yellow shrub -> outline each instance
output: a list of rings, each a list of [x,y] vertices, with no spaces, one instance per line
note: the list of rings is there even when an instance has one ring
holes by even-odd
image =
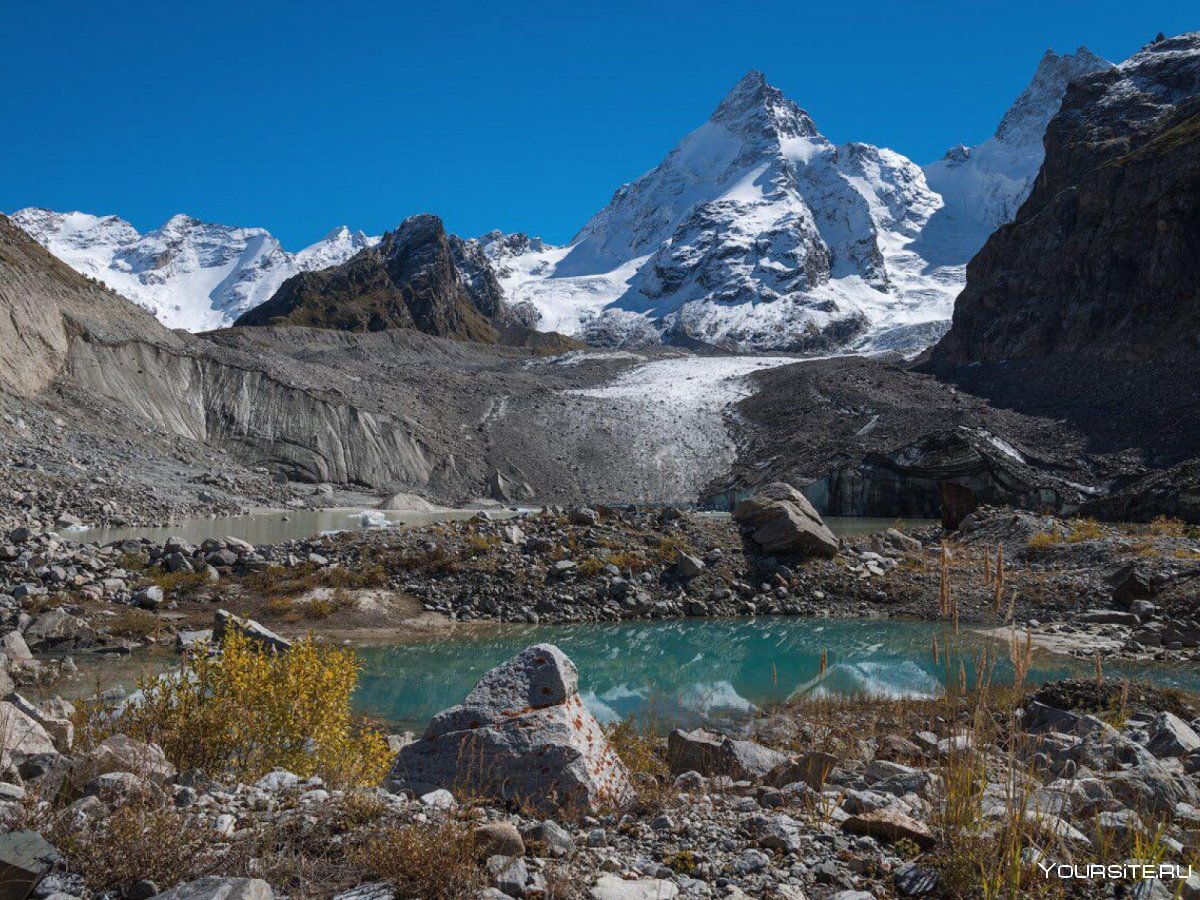
[[[1161,515],[1151,521],[1149,528],[1150,534],[1169,537],[1187,537],[1187,525],[1181,520]]]
[[[1027,546],[1029,550],[1036,551],[1042,551],[1050,549],[1060,543],[1060,539],[1057,534],[1050,532],[1040,532],[1029,539]]]
[[[660,540],[656,549],[656,554],[658,561],[664,564],[673,564],[675,560],[677,551],[681,550],[688,553],[689,548],[682,543],[672,538],[667,537]]]
[[[466,543],[469,553],[473,556],[484,555],[493,549],[499,546],[501,542],[499,536],[488,534],[476,534],[467,536]]]
[[[177,676],[142,682],[143,701],[129,706],[99,730],[92,720],[85,732],[94,740],[118,732],[159,744],[179,770],[199,768],[215,776],[228,776],[247,782],[277,768],[284,768],[306,778],[315,774],[336,785],[378,784],[392,757],[382,734],[354,719],[349,701],[357,683],[359,663],[352,649],[320,647],[310,639],[298,640],[287,653],[269,653],[235,631],[226,638],[221,656],[195,655],[187,659]]]
[[[591,557],[580,562],[577,569],[579,574],[585,577],[592,577],[598,574],[604,568],[604,564],[601,560]]]
[[[643,570],[646,566],[646,562],[644,558],[631,551],[620,551],[609,555],[606,561],[622,569],[627,569],[637,572]]]
[[[1101,538],[1105,536],[1105,529],[1094,519],[1074,519],[1067,539],[1070,543],[1076,543],[1088,540]]]
[[[437,825],[392,825],[372,833],[372,837],[360,845],[351,847],[348,855],[357,870],[388,882],[398,888],[402,897],[421,897],[430,900],[456,900],[474,896],[483,883],[482,872],[477,863],[478,847],[472,830],[459,822]]]
[[[195,572],[188,569],[184,569],[176,572],[168,572],[164,570],[154,570],[148,574],[149,581],[162,589],[165,595],[172,597],[186,597],[198,592],[209,584],[207,573],[201,572]]]

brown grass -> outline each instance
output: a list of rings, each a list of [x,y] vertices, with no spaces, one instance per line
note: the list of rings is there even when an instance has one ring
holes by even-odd
[[[63,816],[47,836],[63,855],[70,870],[82,876],[90,889],[97,893],[121,890],[142,879],[152,880],[162,889],[199,877],[212,865],[215,833],[209,828],[202,827],[180,811],[168,806],[156,808],[144,803],[130,803],[103,817],[88,820],[80,829],[68,829],[68,817]]]
[[[473,832],[469,827],[456,822],[437,825],[393,825],[381,829],[350,851],[350,859],[363,873],[394,885],[402,897],[418,897],[430,900],[464,900],[473,896],[483,884],[483,875],[477,861],[477,847]]]

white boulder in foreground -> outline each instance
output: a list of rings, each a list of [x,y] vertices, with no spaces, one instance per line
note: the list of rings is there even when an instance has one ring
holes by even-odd
[[[437,788],[548,810],[562,807],[592,809],[605,804],[620,804],[633,797],[629,772],[617,756],[596,719],[584,705],[578,693],[578,671],[570,659],[554,645],[538,643],[487,673],[462,703],[435,716],[421,740],[402,748],[385,783],[391,790],[408,789],[420,795]]]

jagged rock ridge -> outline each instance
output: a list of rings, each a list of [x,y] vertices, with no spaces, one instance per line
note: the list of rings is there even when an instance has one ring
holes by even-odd
[[[432,215],[411,216],[378,243],[339,266],[291,277],[269,301],[237,318],[236,325],[292,324],[349,331],[380,331],[395,328],[411,328],[430,334],[493,343],[499,338],[492,322],[503,319],[506,311],[501,289],[485,260],[455,237],[447,235],[440,219]]]

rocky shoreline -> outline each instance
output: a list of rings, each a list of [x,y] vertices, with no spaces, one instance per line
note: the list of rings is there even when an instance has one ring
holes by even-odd
[[[15,838],[0,838],[0,855],[25,859],[39,900],[100,897],[147,898],[182,880],[170,898],[344,896],[348,900],[419,896],[649,898],[680,896],[853,898],[974,895],[980,874],[961,865],[963,855],[994,859],[1001,836],[1020,834],[1022,865],[1007,875],[1022,891],[1046,888],[1036,863],[1141,859],[1152,844],[1157,864],[1191,860],[1200,829],[1200,708],[1182,694],[1104,679],[1102,661],[1118,659],[1200,660],[1200,630],[1193,617],[1200,580],[1200,533],[1176,521],[1124,526],[984,507],[968,515],[955,532],[902,524],[870,534],[835,537],[796,490],[777,484],[726,516],[673,508],[563,508],[497,513],[409,528],[368,529],[257,547],[239,539],[123,541],[100,547],[21,524],[0,539],[0,691],[7,756],[0,772],[0,815]],[[601,730],[577,699],[572,663],[552,648],[527,651],[556,662],[558,674],[520,687],[533,698],[526,709],[500,715],[489,704],[509,704],[532,663],[508,664],[485,677],[463,706],[437,716],[422,742],[392,735],[393,767],[384,787],[354,787],[278,771],[246,783],[175,768],[159,748],[123,735],[90,739],[92,703],[25,700],[67,688],[83,655],[112,658],[157,645],[192,654],[234,630],[274,653],[292,653],[289,637],[444,629],[458,622],[559,623],[772,614],[808,617],[900,617],[939,621],[999,635],[1021,682],[1033,644],[1097,660],[1097,679],[1014,689],[969,684],[951,672],[940,701],[810,698],[758,715],[742,734],[665,733],[632,720]],[[37,840],[91,842],[124,809],[147,831],[164,815],[188,836],[193,863],[163,871],[147,860],[143,876],[99,890],[94,863],[55,848],[53,865],[37,865]],[[579,803],[530,806],[562,754],[525,752],[524,716],[544,747],[609,748],[585,766]],[[411,871],[362,864],[364,846],[377,858],[382,834],[455,869],[464,880],[414,888]],[[484,735],[507,791],[495,797],[449,746],[472,747]],[[1200,896],[1200,880],[1141,880],[1134,897]],[[510,786],[534,776],[525,792]]]
[[[483,512],[471,519],[409,528],[367,529],[255,547],[238,539],[123,541],[103,546],[72,541],[68,532],[39,532],[25,525],[8,531],[0,542],[0,629],[38,654],[123,653],[208,626],[217,606],[255,618],[284,633],[400,632],[416,620],[428,624],[478,621],[552,623],[759,615],[943,618],[942,587],[954,596],[954,616],[963,626],[1031,632],[1038,643],[1079,655],[1184,661],[1200,657],[1200,629],[1194,613],[1200,588],[1200,537],[1184,525],[1114,526],[987,508],[975,512],[955,534],[935,528],[891,528],[869,535],[826,538],[829,556],[766,552],[737,521],[673,508],[574,508],[500,516]],[[8,669],[21,681],[37,663],[12,664],[25,650],[8,654]]]
[[[623,724],[602,734],[579,703],[574,665],[555,648],[540,644],[489,673],[462,704],[437,716],[422,741],[401,748],[384,787],[347,787],[277,769],[247,784],[173,766],[159,747],[118,734],[92,744],[72,727],[79,712],[60,700],[33,706],[12,693],[0,706],[5,719],[0,817],[10,831],[0,839],[8,879],[39,900],[104,897],[212,900],[299,895],[377,900],[405,897],[653,899],[674,897],[870,898],[975,895],[980,878],[993,878],[1020,895],[1074,896],[1082,892],[1049,871],[1085,862],[1154,869],[1109,883],[1137,898],[1197,897],[1200,877],[1186,873],[1200,830],[1200,739],[1193,700],[1123,682],[1059,682],[1013,694],[952,690],[938,701],[806,701],[759,719],[751,739],[700,731],[656,734]],[[118,821],[139,829],[119,836],[122,860],[91,856]],[[592,786],[572,805],[561,790],[570,771]],[[465,755],[456,748],[471,735],[483,735],[485,750]],[[465,769],[467,757],[486,760],[483,770]],[[506,773],[495,781],[475,777],[478,771]],[[597,753],[604,763],[575,768]],[[145,846],[157,840],[168,860]]]

